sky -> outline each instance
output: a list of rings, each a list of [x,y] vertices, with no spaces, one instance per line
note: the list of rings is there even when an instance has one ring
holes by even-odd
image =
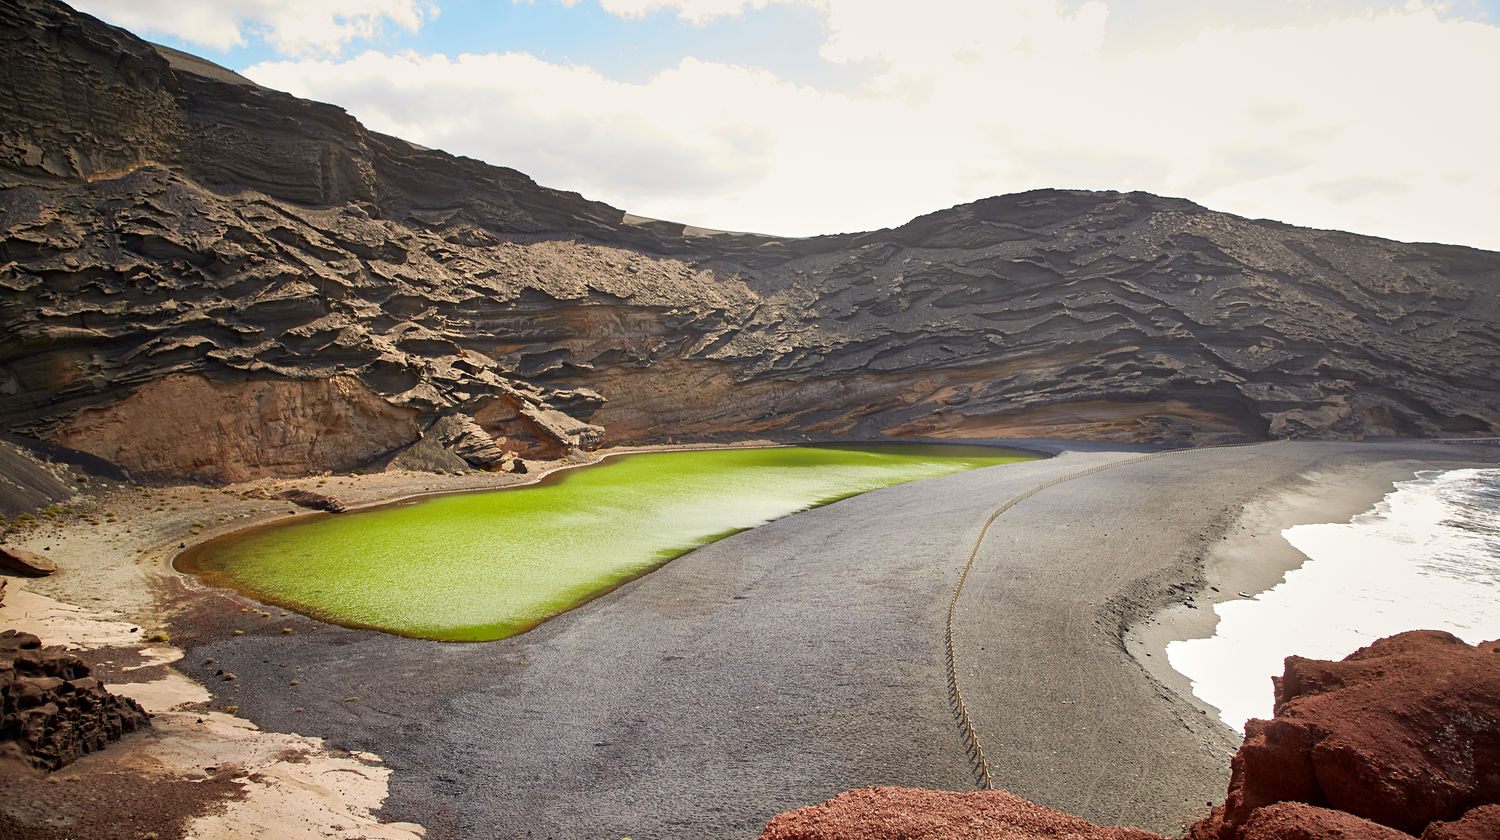
[[[209,58],[269,87],[341,106],[374,130],[525,172],[543,185],[582,193],[637,214],[713,228],[793,235],[870,230],[988,196],[1045,187],[1149,191],[1245,216],[1394,238],[1500,248],[1500,0],[572,0],[85,0],[73,5],[149,39]]]

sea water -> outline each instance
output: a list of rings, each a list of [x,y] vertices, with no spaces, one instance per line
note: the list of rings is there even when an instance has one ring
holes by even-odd
[[[623,456],[593,466],[557,473],[537,485],[478,493],[448,495],[361,512],[295,520],[211,541],[179,555],[176,568],[254,598],[333,622],[418,637],[458,641],[486,641],[514,635],[706,543],[801,510],[890,485],[1037,457],[1012,450],[951,445],[945,446],[805,447],[660,453]]]
[[[1472,644],[1500,637],[1500,468],[1418,472],[1413,480],[1402,482],[1371,510],[1344,524],[1298,525],[1281,533],[1308,560],[1276,587],[1249,600],[1225,602],[1214,607],[1220,621],[1213,637],[1171,643],[1166,647],[1170,665],[1191,680],[1194,695],[1219,709],[1224,723],[1241,732],[1248,718],[1271,718],[1273,702],[1271,675],[1280,676],[1286,655],[1338,660],[1379,638],[1411,629],[1446,630]]]

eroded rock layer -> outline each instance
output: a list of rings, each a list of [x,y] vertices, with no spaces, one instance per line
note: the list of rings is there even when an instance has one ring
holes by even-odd
[[[436,152],[369,131],[342,110],[263,88],[198,59],[162,49],[47,0],[0,0],[0,415],[12,431],[108,457],[137,472],[227,480],[383,463],[422,443],[404,463],[465,463],[486,468],[611,444],[756,435],[788,439],[1045,435],[1201,442],[1272,437],[1494,433],[1500,426],[1500,255],[1458,247],[1407,244],[1239,218],[1152,194],[1047,190],[994,198],[927,215],[890,231],[799,239],[718,233],[634,218],[613,207],[539,186],[518,172]],[[185,446],[148,420],[173,399],[183,412]]]

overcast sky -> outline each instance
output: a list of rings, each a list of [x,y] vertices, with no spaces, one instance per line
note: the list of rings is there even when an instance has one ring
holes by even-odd
[[[953,204],[1039,187],[1141,190],[1188,198],[1217,210],[1408,240],[1451,242],[1500,251],[1500,0],[1380,2],[1345,0],[368,0],[77,0],[75,6],[157,41],[207,57],[268,86],[344,107],[373,129],[525,172],[544,185],[582,193],[638,214],[718,228],[798,235],[883,228]]]

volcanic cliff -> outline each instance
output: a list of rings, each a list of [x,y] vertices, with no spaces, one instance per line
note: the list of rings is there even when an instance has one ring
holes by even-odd
[[[48,0],[0,0],[0,418],[10,432],[93,454],[140,474],[233,480],[383,464],[497,468],[517,457],[555,457],[608,444],[753,436],[792,440],[1044,435],[1195,442],[1302,436],[1493,434],[1500,428],[1500,255],[1461,247],[1411,244],[1244,219],[1154,194],[1047,190],[992,198],[924,216],[893,230],[798,239],[710,231],[636,217],[601,203],[539,186],[524,175],[371,132],[339,108],[263,88],[218,66],[147,42]]]

